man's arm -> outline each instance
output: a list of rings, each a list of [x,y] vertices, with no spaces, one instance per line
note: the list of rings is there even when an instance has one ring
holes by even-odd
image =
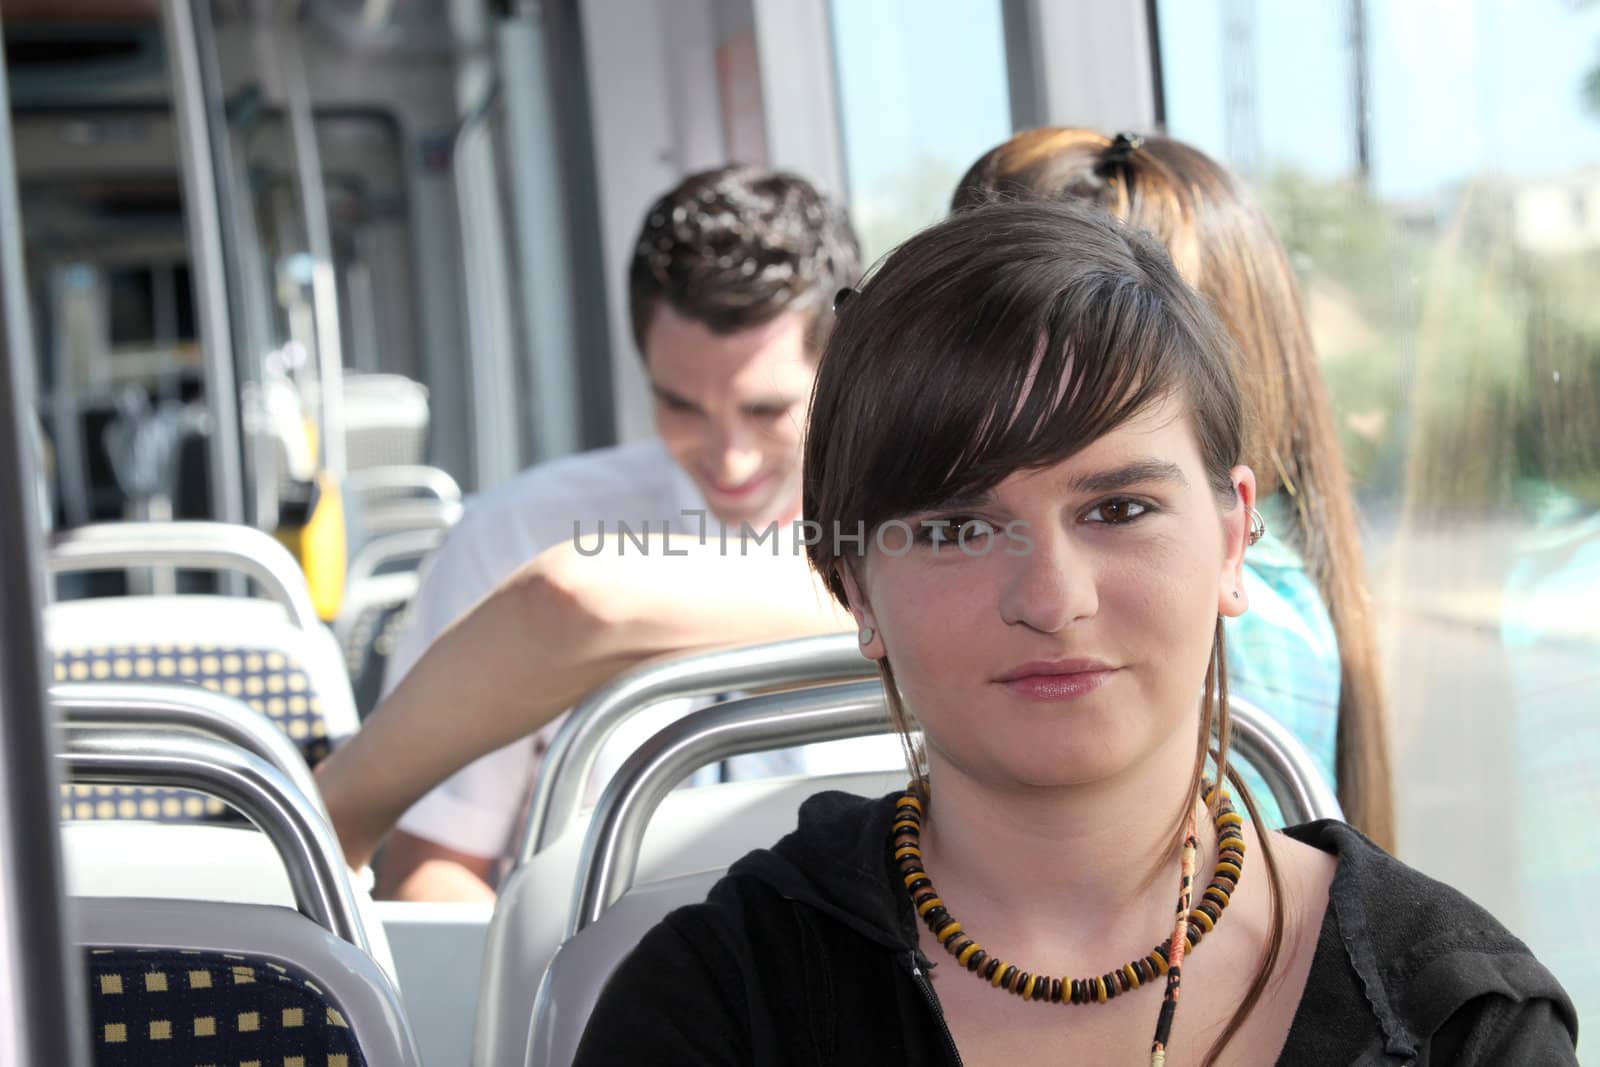
[[[495,891],[490,885],[497,861],[456,850],[398,829],[387,840],[377,866],[375,898],[408,901],[495,901]]]
[[[650,541],[648,554],[631,543],[607,542],[597,554],[580,553],[570,541],[542,553],[446,630],[356,734],[320,765],[316,774],[351,866],[363,866],[396,820],[416,799],[474,759],[537,730],[605,681],[643,659],[669,652],[782,639],[849,629],[850,617],[832,601],[799,555],[727,554],[689,538],[674,539],[669,557],[660,538]]]

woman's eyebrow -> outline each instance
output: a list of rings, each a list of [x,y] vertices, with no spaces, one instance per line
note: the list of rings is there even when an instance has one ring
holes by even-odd
[[[1084,493],[1102,493],[1126,489],[1133,486],[1155,482],[1169,482],[1185,488],[1189,484],[1180,467],[1169,461],[1146,459],[1128,463],[1118,467],[1086,474],[1075,475],[1069,482],[1069,487],[1072,491]]]
[[[993,501],[993,493],[955,495],[942,498],[924,511],[951,511],[969,509],[979,509],[987,506]]]

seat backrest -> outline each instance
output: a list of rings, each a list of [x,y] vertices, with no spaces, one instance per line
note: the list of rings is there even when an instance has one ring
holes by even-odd
[[[544,757],[516,862],[525,862],[565,832],[576,819],[592,773],[608,740],[635,717],[667,701],[741,691],[748,692],[877,678],[877,666],[863,657],[852,635],[837,634],[665,657],[638,666],[616,678],[584,699],[567,717]]]
[[[51,573],[161,568],[217,571],[229,575],[244,575],[256,582],[264,596],[281,604],[294,624],[309,631],[316,628],[318,620],[303,571],[288,550],[270,536],[251,527],[215,522],[182,521],[178,522],[118,522],[79,527],[52,536],[46,564]]]
[[[538,985],[524,1059],[478,1060],[479,1067],[567,1067],[571,1064],[590,1015],[602,989],[617,965],[639,943],[640,937],[673,909],[702,901],[723,871],[711,870],[636,885],[601,920],[585,928],[558,949]]]
[[[443,540],[447,532],[442,526],[386,533],[370,538],[354,550],[347,573],[347,599],[356,596],[367,581],[397,572],[420,574],[424,565]]]
[[[487,934],[475,1032],[473,1062],[481,1066],[521,1063],[527,1041],[532,992],[571,928],[575,883],[589,820],[586,815],[550,846],[513,871],[502,885]],[[645,836],[639,862],[640,880],[653,883],[707,870],[720,871],[751,850],[769,846],[793,828],[801,801],[819,791],[836,789],[876,796],[904,784],[905,772],[862,772],[822,777],[788,777],[735,782],[677,790],[663,800]]]
[[[248,750],[193,730],[162,730],[151,724],[135,727],[79,721],[66,726],[58,761],[73,784],[130,783],[192,789],[227,802],[260,833],[213,826],[109,823],[69,823],[62,829],[63,851],[73,893],[94,896],[167,896],[253,902],[265,900],[295,908],[393,973],[393,958],[365,891],[355,885],[319,800],[305,793],[272,762]]]
[[[58,683],[49,689],[50,704],[59,721],[68,726],[106,726],[120,729],[146,728],[162,732],[187,732],[225,742],[261,758],[286,777],[318,811],[326,814],[320,792],[298,747],[265,716],[236,699],[190,685],[143,684],[120,682]],[[63,819],[71,819],[71,813],[63,811]]]
[[[415,381],[395,374],[362,374],[345,372],[342,382],[342,400],[346,442],[346,467],[349,472],[378,467],[416,466],[422,463],[430,419],[427,387]],[[310,398],[312,407],[317,406],[314,391]]]
[[[345,490],[351,496],[360,499],[364,506],[372,506],[387,501],[424,498],[442,502],[461,502],[462,494],[459,485],[452,476],[439,468],[407,465],[370,467],[353,472],[345,479]]]
[[[74,899],[77,944],[85,951],[92,1020],[93,1062],[99,1067],[142,1067],[212,1063],[313,1064],[335,1067],[416,1067],[420,1062],[395,989],[369,956],[292,910],[267,906],[126,898]]]
[[[296,745],[308,766],[317,764],[337,742],[357,730],[359,722],[343,661],[332,635],[319,625],[309,631],[293,624],[280,606],[265,601],[219,596],[151,596],[72,601],[49,605],[45,612],[45,642],[53,657],[56,682],[111,681],[189,684],[234,698],[271,720]],[[63,796],[74,818],[135,818],[181,821],[218,817],[220,806],[191,794],[106,786],[74,788]]]
[[[348,595],[335,631],[341,646],[358,714],[363,719],[372,711],[380,698],[386,665],[408,616],[411,601],[420,585],[420,579],[415,572],[382,575],[368,580]]]

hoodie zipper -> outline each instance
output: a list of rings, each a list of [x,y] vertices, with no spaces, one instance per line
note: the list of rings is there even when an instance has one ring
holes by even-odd
[[[922,968],[919,954],[915,949],[909,953],[912,978],[921,992],[937,1023],[952,1062],[959,1067],[963,1062],[948,1026],[942,1009],[926,973]]]

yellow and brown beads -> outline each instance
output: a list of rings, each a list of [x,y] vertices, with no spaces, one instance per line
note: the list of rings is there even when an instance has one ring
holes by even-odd
[[[1066,979],[1031,973],[987,952],[950,914],[923,867],[920,843],[923,804],[909,791],[899,798],[892,828],[893,856],[917,914],[961,967],[1023,999],[1076,1004],[1103,1003],[1166,975],[1169,968],[1169,943],[1157,944],[1148,955],[1105,974],[1085,979]],[[1215,926],[1229,902],[1242,872],[1245,845],[1241,832],[1242,821],[1224,792],[1217,810],[1218,857],[1213,878],[1198,904],[1189,911],[1184,951],[1192,951]],[[1206,803],[1211,803],[1217,788],[1207,781],[1204,788]]]

